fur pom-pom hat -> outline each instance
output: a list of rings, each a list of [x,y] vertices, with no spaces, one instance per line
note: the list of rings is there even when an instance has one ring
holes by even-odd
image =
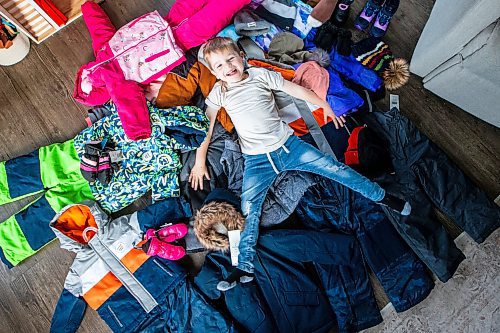
[[[409,66],[408,62],[402,58],[393,58],[389,63],[386,69],[382,72],[382,76],[386,89],[391,90],[395,90],[401,87],[407,83],[410,77]]]
[[[240,200],[228,190],[220,189],[214,189],[207,197],[202,207],[196,214],[194,224],[194,232],[200,243],[208,250],[214,250],[229,251],[229,246],[228,230],[242,230],[244,227],[244,217],[239,209],[240,205]]]
[[[352,47],[352,55],[365,66],[375,71],[383,78],[385,86],[387,90],[395,90],[401,87],[407,83],[410,77],[409,66],[407,61],[402,58],[395,58],[389,47],[389,45],[376,38],[370,37],[355,43]]]

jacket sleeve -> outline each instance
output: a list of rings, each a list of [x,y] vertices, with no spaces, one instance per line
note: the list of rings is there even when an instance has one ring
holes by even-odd
[[[338,53],[334,47],[330,53],[331,67],[338,72],[343,76],[351,81],[364,87],[373,92],[378,90],[382,85],[383,82],[381,77],[378,76],[377,73],[370,69],[365,67],[352,56],[343,56]]]
[[[83,298],[74,295],[66,289],[63,289],[55,309],[51,324],[50,333],[69,333],[76,332],[78,329],[84,316],[87,305]]]
[[[327,101],[333,110],[336,116],[341,116],[348,113],[350,111],[358,108],[363,105],[364,101],[359,95],[352,90],[346,87],[338,74],[331,65],[328,70],[329,74],[329,85],[326,98]]]
[[[151,134],[151,127],[148,107],[147,107],[145,94],[143,89],[137,82],[126,79],[122,71],[119,67],[116,62],[113,61],[101,67],[100,72],[101,78],[105,84],[112,100],[115,103],[119,117],[122,123],[124,131],[128,138],[135,141],[142,139],[149,138]]]
[[[165,18],[174,29],[173,33],[178,44],[186,50],[202,44],[210,38],[214,36],[230,23],[231,23],[233,16],[245,6],[251,2],[250,0],[234,0],[230,1],[224,0],[213,0],[209,1],[203,0],[177,0],[174,4]],[[207,18],[210,18],[210,24],[207,24]]]

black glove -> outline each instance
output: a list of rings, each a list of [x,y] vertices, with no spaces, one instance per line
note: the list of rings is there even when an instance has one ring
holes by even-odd
[[[112,163],[110,155],[110,152],[114,150],[114,146],[111,142],[106,142],[103,148],[103,142],[93,141],[85,144],[85,152],[81,160],[81,171],[84,178],[85,179],[90,182],[94,182],[98,179],[103,185],[107,185],[111,180],[113,174],[119,166],[118,163]]]
[[[334,25],[330,22],[325,22],[318,30],[315,35],[313,41],[316,46],[325,50],[326,50],[329,54],[331,50],[337,39],[337,36],[339,29]]]
[[[101,151],[100,142],[90,142],[84,145],[84,153],[82,157],[80,167],[82,175],[86,180],[90,182],[94,182],[97,178],[97,172],[98,168],[100,151]]]
[[[254,278],[254,274],[235,268],[225,280],[221,281],[217,284],[217,289],[220,291],[226,291],[235,287],[238,282],[242,283],[246,283],[251,282]]]
[[[350,56],[351,54],[352,42],[352,35],[351,31],[344,29],[340,29],[340,30],[337,35],[337,38],[336,49],[339,54],[345,56]]]

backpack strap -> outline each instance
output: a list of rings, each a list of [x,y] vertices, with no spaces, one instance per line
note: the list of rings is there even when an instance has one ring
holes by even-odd
[[[311,135],[316,144],[321,151],[331,156],[338,161],[338,159],[332,149],[320,127],[304,100],[293,98],[292,99],[305,123],[308,128]]]

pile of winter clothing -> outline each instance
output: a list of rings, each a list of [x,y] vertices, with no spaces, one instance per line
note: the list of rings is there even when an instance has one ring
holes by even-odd
[[[0,259],[10,267],[14,266],[35,253],[55,237],[48,227],[49,220],[65,206],[89,199],[96,200],[107,213],[120,211],[151,190],[153,203],[166,198],[180,196],[179,175],[182,166],[179,151],[195,150],[204,140],[208,127],[208,121],[203,111],[197,107],[189,106],[161,109],[148,103],[148,107],[152,132],[149,138],[137,141],[130,140],[126,136],[115,105],[107,102],[103,107],[108,109],[109,115],[97,121],[71,140],[41,148],[29,154],[1,163],[0,168],[6,172],[0,173],[0,204],[6,204],[34,194],[42,194],[42,196],[0,225],[1,238],[0,243]],[[113,165],[104,172],[89,172],[87,166],[91,161],[89,153],[89,142],[106,142],[106,146],[118,153],[119,159],[114,160],[108,151],[107,161]]]
[[[76,253],[53,317],[51,332],[76,332],[88,305],[95,310],[114,332],[234,332],[327,332],[335,326],[342,332],[356,332],[382,322],[369,277],[369,267],[398,313],[407,310],[427,297],[434,285],[429,269],[442,281],[449,280],[464,257],[433,213],[434,204],[479,243],[500,226],[500,209],[458,169],[456,165],[396,109],[381,114],[371,102],[389,90],[401,88],[409,79],[407,63],[394,57],[388,45],[376,37],[353,42],[350,32],[334,25],[336,1],[320,0],[314,9],[301,0],[177,0],[164,19],[155,11],[145,14],[117,30],[101,7],[89,0],[81,8],[92,39],[95,60],[79,69],[73,97],[91,107],[87,120],[89,127],[67,142],[41,148],[24,156],[0,163],[0,204],[12,202],[31,194],[41,194],[39,198],[0,225],[0,259],[11,267],[32,255],[56,236],[63,248]],[[205,139],[209,123],[205,115],[205,99],[217,81],[202,56],[202,43],[215,35],[231,37],[246,54],[246,66],[256,66],[279,72],[286,79],[307,88],[329,103],[336,115],[347,117],[346,126],[337,130],[331,121],[324,122],[322,109],[278,91],[273,93],[280,116],[301,139],[349,164],[413,206],[410,216],[401,216],[374,203],[339,184],[308,173],[291,171],[279,174],[267,194],[263,204],[255,265],[255,280],[222,293],[215,286],[232,272],[229,232],[245,228],[240,199],[245,162],[233,124],[224,109],[219,110],[207,155],[208,178],[201,192],[192,190],[188,179],[196,159],[196,149]],[[201,270],[194,279],[187,279],[186,261],[177,261],[193,250],[210,251]],[[130,215],[113,218],[108,217],[150,192],[153,205]]]

